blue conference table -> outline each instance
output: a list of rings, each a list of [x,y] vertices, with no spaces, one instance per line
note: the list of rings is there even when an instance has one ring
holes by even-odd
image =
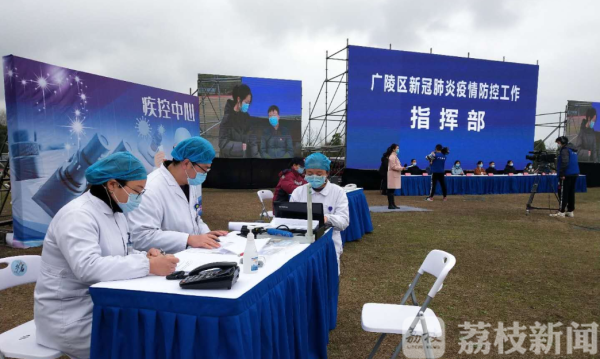
[[[358,189],[347,193],[347,196],[349,204],[349,214],[350,220],[348,228],[341,232],[342,239],[342,243],[359,240],[364,234],[373,232],[373,228],[369,208],[363,189]]]
[[[535,181],[539,181],[538,193],[548,193],[556,190],[558,183],[558,178],[556,175],[536,176],[532,175],[526,176],[517,176],[497,175],[495,176],[446,176],[446,183],[448,191],[448,195],[476,195],[499,194],[531,193],[530,192]],[[395,191],[395,196],[428,196],[431,186],[431,176],[402,176],[401,182],[402,188]],[[576,185],[576,192],[587,192],[586,176],[579,176]],[[441,186],[438,184],[435,194],[442,195]]]
[[[133,290],[126,290],[91,287],[90,292],[94,304],[91,346],[91,358],[237,358],[326,358],[330,331],[336,327],[339,286],[338,267],[331,229],[322,237],[239,297],[233,299]]]

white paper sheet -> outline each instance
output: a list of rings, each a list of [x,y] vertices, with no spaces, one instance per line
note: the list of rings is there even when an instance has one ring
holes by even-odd
[[[243,237],[238,236],[236,232],[232,232],[225,236],[219,237],[221,247],[215,249],[195,248],[191,248],[184,251],[184,252],[189,253],[224,254],[224,255],[231,254],[239,255],[244,252],[246,245],[247,240]],[[270,241],[270,238],[260,238],[255,240],[255,244],[258,252],[260,252],[265,245]]]

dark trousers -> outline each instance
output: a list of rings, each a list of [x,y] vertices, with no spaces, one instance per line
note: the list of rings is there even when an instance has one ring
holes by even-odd
[[[388,205],[389,206],[395,206],[395,196],[394,198],[395,189],[387,189]]]
[[[386,176],[382,179],[380,187],[381,193],[382,195],[386,195],[387,193],[387,176]]]
[[[443,195],[444,199],[447,195],[447,188],[445,182],[445,174],[443,173],[433,173],[432,176],[432,181],[430,195],[429,197],[432,198],[434,197],[436,186],[437,188],[437,183],[439,182],[442,188]]]
[[[579,176],[566,176],[564,180],[560,180],[559,184],[558,193],[560,201],[560,212],[573,212],[575,208],[575,194],[576,182]]]

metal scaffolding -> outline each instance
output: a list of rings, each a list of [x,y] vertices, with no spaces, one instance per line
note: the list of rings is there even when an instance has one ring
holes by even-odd
[[[198,88],[194,91],[190,90],[190,95],[197,95],[199,99],[200,125],[200,135],[210,141],[218,154],[218,135],[219,125],[223,117],[226,101],[231,98],[233,87],[241,83],[241,77],[237,76],[231,76],[204,74],[198,74]]]
[[[554,117],[558,116],[558,121],[556,122],[536,123],[534,127],[550,128],[554,129],[543,139],[541,143],[545,143],[551,136],[557,132],[559,132],[554,136],[558,137],[562,135],[566,135],[565,131],[567,124],[567,111],[538,114],[536,114],[536,118],[544,116],[554,116]],[[541,150],[538,148],[534,148],[534,150]]]
[[[348,58],[349,40],[346,46],[330,55],[326,50],[325,65],[325,77],[314,104],[309,104],[309,115],[308,124],[303,131],[302,140],[305,153],[323,152],[332,159],[331,177],[339,175],[346,165],[346,130],[348,95]],[[320,100],[325,102],[322,107],[324,113],[314,117],[314,111],[319,105]],[[331,85],[335,86],[334,96],[330,96],[330,89]],[[341,70],[335,65],[338,61],[343,62]],[[314,134],[313,126],[318,127],[318,131]],[[330,75],[331,70],[335,72]]]

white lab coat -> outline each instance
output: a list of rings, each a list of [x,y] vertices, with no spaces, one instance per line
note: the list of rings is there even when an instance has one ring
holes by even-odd
[[[198,212],[201,208],[202,186],[189,186],[190,194],[189,202],[183,191],[167,168],[163,165],[148,175],[146,190],[139,208],[127,214],[127,218],[131,229],[133,246],[139,250],[147,250],[151,248],[158,248],[170,253],[174,253],[185,250],[189,235],[204,234],[210,232],[209,228],[202,220]],[[200,207],[196,208],[197,203]]]
[[[312,189],[312,199],[313,203],[322,203],[324,208],[324,214],[328,219],[328,223],[332,225],[334,229],[333,235],[333,239],[335,246],[339,267],[339,259],[343,251],[341,232],[347,228],[349,224],[349,207],[346,193],[342,188],[337,185],[333,184],[328,181],[324,188],[320,191],[316,191]],[[306,202],[307,190],[307,186],[300,186],[295,189],[291,195],[290,202]]]
[[[37,343],[56,349],[76,358],[88,358],[90,354],[93,303],[89,294],[89,286],[102,281],[123,280],[146,276],[149,272],[149,261],[145,253],[137,252],[127,255],[128,227],[125,217],[121,212],[114,213],[104,201],[87,192],[63,207],[51,221],[44,241],[40,271],[34,294],[34,315],[37,332]]]

